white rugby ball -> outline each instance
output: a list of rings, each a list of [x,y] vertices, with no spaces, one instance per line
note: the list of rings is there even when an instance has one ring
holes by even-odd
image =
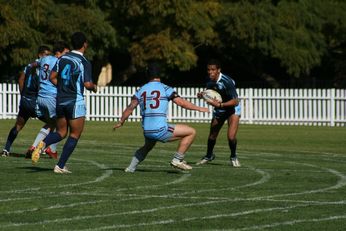
[[[220,94],[216,91],[211,89],[206,89],[208,90],[205,90],[201,93],[202,97],[206,102],[210,102],[211,101],[216,100],[221,103],[222,102],[222,98]]]

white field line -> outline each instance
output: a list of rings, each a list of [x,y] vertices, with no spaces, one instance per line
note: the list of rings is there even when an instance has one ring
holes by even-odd
[[[221,229],[224,231],[236,231],[255,230],[261,230],[269,228],[272,228],[280,226],[290,226],[302,223],[313,223],[327,221],[338,220],[342,219],[346,219],[346,214],[344,215],[332,216],[319,218],[305,219],[292,220],[283,222],[278,222],[270,224],[254,226],[246,227],[238,229]]]
[[[3,225],[2,227],[14,227],[32,225],[40,225],[59,222],[75,221],[80,220],[101,218],[115,216],[131,214],[141,214],[154,212],[162,210],[191,207],[196,206],[200,206],[219,203],[232,202],[239,200],[255,200],[266,199],[274,197],[280,197],[284,195],[286,196],[292,194],[278,194],[278,195],[250,198],[245,199],[241,198],[237,199],[238,198],[226,199],[228,200],[209,201],[196,203],[192,203],[180,205],[176,205],[163,207],[158,207],[149,209],[141,210],[137,210],[125,212],[104,214],[100,214],[84,216],[78,216],[67,218],[63,218],[51,220],[46,220],[38,222],[26,223],[11,223],[7,225]],[[203,217],[203,219],[216,219],[224,217],[230,217],[268,211],[288,209],[299,207],[311,206],[311,204],[301,204],[296,205],[292,206],[281,207],[277,207],[264,209],[258,209],[235,213],[227,214],[219,214]],[[130,226],[122,224],[121,225],[100,227],[96,228],[93,228],[93,230],[102,230],[107,229],[136,227],[140,225],[152,225],[161,224],[161,222],[167,222],[165,221],[155,221],[155,222],[135,224],[131,224]],[[202,217],[190,217],[179,221],[171,220],[169,222],[176,222],[198,220]],[[332,186],[324,189],[326,190],[333,189],[337,188]],[[322,203],[314,203],[314,205],[318,205],[322,206],[326,204]],[[312,191],[307,191],[304,193],[308,193]],[[344,178],[340,181],[345,181]],[[322,189],[317,191],[322,192]],[[298,193],[302,195],[302,192]],[[336,170],[332,172],[337,172]],[[174,196],[173,194],[169,196]]]
[[[327,169],[329,172],[338,176],[341,178],[336,185],[322,189],[306,191],[304,192],[289,194],[285,194],[268,196],[261,198],[257,197],[252,199],[265,199],[274,197],[285,196],[298,195],[308,193],[313,193],[322,192],[333,189],[336,189],[344,186],[346,181],[345,180],[345,176],[338,172],[332,169]],[[88,216],[86,217],[91,217],[96,218],[100,216],[111,216],[116,214],[101,214],[103,215],[98,215]],[[17,226],[17,225],[21,226],[20,222],[19,224],[8,224],[11,226]],[[158,208],[155,208],[151,209],[146,211],[152,211],[157,209]],[[68,218],[64,219],[58,219],[59,221],[68,219],[72,219],[72,218]],[[281,207],[282,209],[286,209],[291,207]],[[168,221],[158,221],[158,223],[162,222],[166,223]],[[157,222],[150,222],[152,223],[147,223],[152,225]],[[210,217],[220,216],[218,215],[214,215]],[[74,219],[78,219],[79,215],[78,217],[73,218]],[[131,214],[135,211],[130,211]],[[193,218],[185,218],[188,219],[195,219]],[[259,210],[252,210],[255,211],[261,211]],[[48,221],[42,221],[45,222],[50,222]],[[135,225],[140,225],[138,224],[132,224]],[[302,206],[304,205],[300,205],[298,206]],[[27,224],[31,224],[33,223],[29,223]],[[122,226],[121,224],[119,228]],[[216,201],[218,202],[220,202],[221,201]],[[124,226],[128,227],[127,225]],[[212,202],[208,202],[211,203],[213,203]],[[143,213],[143,211],[140,212]],[[52,220],[55,221],[57,220]],[[24,225],[26,224],[21,224]]]

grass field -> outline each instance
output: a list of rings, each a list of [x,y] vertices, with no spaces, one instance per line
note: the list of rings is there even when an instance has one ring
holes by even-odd
[[[134,151],[143,143],[140,123],[127,123],[119,130],[112,132],[112,122],[87,122],[83,135],[67,166],[73,173],[69,175],[56,175],[52,170],[57,161],[42,157],[36,166],[31,166],[31,161],[23,158],[23,154],[31,144],[41,125],[39,121],[31,120],[17,138],[12,148],[13,156],[0,158],[1,173],[0,206],[0,230],[181,230],[319,230],[328,231],[345,230],[346,220],[346,129],[337,127],[269,126],[241,125],[238,134],[238,154],[242,168],[231,168],[228,164],[229,153],[224,127],[215,148],[216,159],[210,164],[201,167],[193,164],[205,153],[208,130],[208,124],[190,124],[197,129],[197,138],[187,154],[186,161],[193,165],[193,170],[188,173],[177,172],[169,166],[169,162],[178,143],[158,144],[134,174],[122,172],[130,160]],[[8,133],[15,120],[0,120],[0,145],[4,145]]]

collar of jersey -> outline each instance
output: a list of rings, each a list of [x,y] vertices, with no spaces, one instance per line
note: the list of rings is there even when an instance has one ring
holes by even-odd
[[[83,53],[79,51],[75,50],[70,51],[77,54],[78,54],[82,56],[83,56]]]

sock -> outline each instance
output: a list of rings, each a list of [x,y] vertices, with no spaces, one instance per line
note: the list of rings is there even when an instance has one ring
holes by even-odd
[[[7,141],[4,149],[6,149],[9,153],[10,151],[10,149],[13,142],[16,138],[18,134],[18,130],[17,132],[16,127],[13,127],[10,131],[8,135]]]
[[[40,141],[44,140],[49,133],[50,129],[46,129],[42,127],[38,134],[37,135],[35,140],[32,146],[36,147]]]
[[[70,156],[74,150],[78,142],[78,139],[74,138],[70,136],[69,136],[66,141],[64,145],[63,150],[57,165],[61,168],[64,168],[65,165]]]
[[[173,161],[174,160],[181,162],[184,158],[184,154],[183,154],[176,152],[173,157]]]
[[[43,140],[45,142],[46,146],[47,147],[53,144],[57,143],[62,140],[62,138],[59,133],[55,132],[50,132],[52,133],[49,133],[47,137]]]
[[[237,158],[236,151],[237,144],[237,140],[235,138],[234,140],[230,140],[228,141],[230,150],[231,150],[231,154],[230,156],[231,160],[233,158]]]
[[[56,152],[57,148],[57,143],[53,143],[55,144],[52,144],[49,146],[52,152]]]
[[[146,157],[148,153],[142,152],[141,151],[139,148],[135,153],[128,168],[132,170],[136,170],[136,169],[140,162],[142,162]]]
[[[213,151],[214,147],[216,143],[216,140],[208,139],[207,150],[207,152],[206,157],[210,159],[211,157],[212,159]]]

